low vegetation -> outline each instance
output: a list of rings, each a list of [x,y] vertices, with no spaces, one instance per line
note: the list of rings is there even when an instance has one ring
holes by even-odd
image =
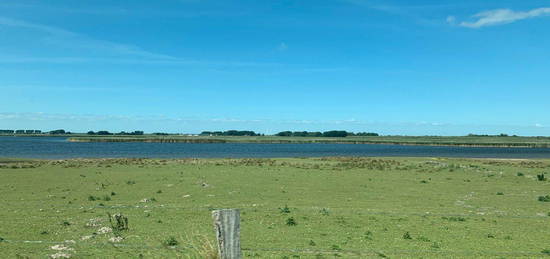
[[[241,237],[244,256],[262,258],[351,258],[378,257],[400,258],[405,257],[482,257],[486,258],[539,257],[548,254],[550,238],[547,227],[550,217],[549,181],[540,181],[538,175],[550,173],[550,160],[437,159],[425,158],[354,158],[327,157],[303,159],[91,159],[45,161],[21,160],[0,160],[0,193],[2,200],[0,239],[0,258],[45,258],[53,256],[112,258],[215,258],[215,239],[210,211],[219,208],[241,208]]]
[[[476,136],[449,137],[433,136],[358,136],[336,137],[307,137],[263,136],[209,136],[159,135],[145,135],[141,136],[80,136],[70,137],[68,141],[79,142],[166,142],[170,143],[174,142],[187,143],[290,143],[324,143],[347,144],[377,144],[400,145],[424,145],[447,146],[512,147],[535,148],[550,148],[550,137],[524,137]]]

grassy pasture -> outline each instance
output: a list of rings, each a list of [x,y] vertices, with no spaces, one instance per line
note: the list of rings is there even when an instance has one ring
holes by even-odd
[[[199,159],[171,160],[114,159],[42,161],[0,159],[0,219],[0,258],[46,258],[51,255],[67,254],[73,257],[116,258],[201,258],[211,249],[203,248],[214,240],[210,210],[217,208],[241,208],[241,238],[245,257],[272,258],[310,258],[419,257],[486,258],[541,257],[550,252],[550,196],[550,182],[536,176],[545,173],[550,177],[550,160],[490,160],[418,158],[323,158],[289,159]],[[102,227],[110,227],[107,214],[121,213],[129,218],[129,230],[120,232],[123,239],[116,241],[114,233],[103,233]]]
[[[436,145],[459,146],[483,146],[506,147],[537,147],[546,148],[550,147],[550,137],[532,137],[510,136],[506,137],[492,136],[352,136],[340,138],[320,137],[289,137],[267,136],[245,136],[241,137],[229,136],[188,136],[174,135],[166,136],[145,135],[141,136],[84,136],[70,137],[68,141],[81,142],[177,142],[200,143],[338,143],[361,144],[391,144],[414,145]]]

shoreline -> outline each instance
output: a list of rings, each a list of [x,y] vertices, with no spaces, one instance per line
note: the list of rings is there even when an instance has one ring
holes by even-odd
[[[436,146],[459,147],[478,147],[501,148],[550,148],[550,143],[468,143],[462,142],[458,143],[442,142],[432,142],[384,141],[362,140],[322,140],[318,139],[308,140],[293,140],[281,139],[283,140],[267,139],[262,140],[260,139],[230,139],[198,138],[99,138],[71,137],[66,139],[69,142],[132,142],[155,143],[192,143],[215,144],[241,143],[256,144],[360,144],[383,145],[421,146]]]

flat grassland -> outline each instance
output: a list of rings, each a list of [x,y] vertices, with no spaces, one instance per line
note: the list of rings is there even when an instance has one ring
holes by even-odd
[[[0,159],[0,193],[1,197],[0,258],[44,258],[50,255],[103,258],[202,258],[213,250],[207,246],[215,240],[210,210],[218,208],[241,208],[241,237],[244,256],[265,258],[402,257],[442,257],[465,258],[539,257],[550,253],[549,217],[550,209],[550,184],[540,175],[550,172],[550,160],[516,160],[409,158],[322,158],[290,159],[196,159],[174,160],[116,159],[36,161]],[[129,230],[118,233],[122,238],[117,240],[114,233],[109,233],[108,213],[121,213],[129,219]]]
[[[154,135],[132,136],[118,136],[82,136],[70,137],[68,141],[79,142],[169,142],[204,143],[327,143],[362,144],[390,144],[413,145],[434,145],[457,146],[478,146],[501,147],[513,147],[550,148],[550,137],[532,137],[510,136],[506,137],[494,136],[387,136],[354,136],[334,138],[328,137],[289,137],[267,136],[188,136],[179,135],[159,136]]]

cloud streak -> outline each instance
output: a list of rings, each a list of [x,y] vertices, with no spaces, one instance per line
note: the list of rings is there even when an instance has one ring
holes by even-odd
[[[172,60],[177,58],[166,55],[150,52],[142,49],[136,46],[125,44],[116,43],[108,41],[94,39],[84,35],[60,28],[52,26],[34,23],[0,16],[0,26],[4,26],[11,27],[28,29],[37,31],[47,35],[47,42],[67,47],[83,49],[94,51],[106,52],[110,54],[122,55],[153,59]]]
[[[128,65],[163,65],[186,66],[196,66],[235,67],[280,67],[285,66],[285,64],[277,63],[271,63],[267,62],[263,63],[255,62],[239,62],[213,61],[193,60],[180,58],[160,59],[133,57],[51,57],[28,57],[0,56],[0,64],[18,64],[33,63],[56,64],[77,64],[94,63]]]
[[[267,62],[218,61],[214,60],[195,60],[151,52],[130,44],[122,44],[109,41],[94,39],[86,35],[70,31],[62,28],[15,19],[0,16],[0,27],[8,27],[31,30],[42,34],[42,36],[36,36],[46,43],[61,47],[65,50],[74,49],[87,54],[78,56],[44,57],[0,56],[0,64],[36,63],[63,64],[98,63],[123,64],[165,65],[217,66],[215,67],[271,67],[286,66],[286,64]],[[285,50],[288,46],[282,42],[279,48],[283,47]]]
[[[544,16],[550,15],[550,7],[546,7],[544,8],[540,8],[534,9],[527,11],[516,11],[508,9],[498,9],[486,11],[476,14],[473,17],[477,19],[477,20],[470,22],[463,21],[459,25],[463,27],[472,28],[479,28],[489,26],[493,26],[507,24],[522,20]]]

